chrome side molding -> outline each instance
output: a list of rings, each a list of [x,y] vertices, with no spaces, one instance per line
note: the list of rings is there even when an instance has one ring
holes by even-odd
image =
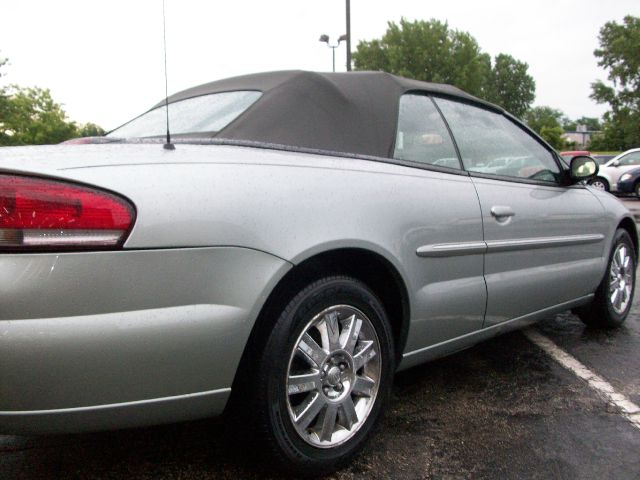
[[[480,242],[450,243],[442,244],[438,244],[422,246],[417,249],[416,254],[421,257],[445,257],[467,255],[472,255],[486,253],[487,249],[487,244],[482,241]]]
[[[419,247],[415,253],[420,257],[446,257],[510,251],[524,250],[588,244],[601,242],[605,238],[603,234],[586,234],[584,235],[577,235],[546,237],[541,237],[511,240],[500,240],[473,242],[462,242],[427,245]]]

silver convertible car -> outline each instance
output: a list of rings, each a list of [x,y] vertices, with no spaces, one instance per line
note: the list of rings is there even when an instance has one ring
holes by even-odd
[[[625,321],[633,298],[638,237],[632,216],[612,195],[584,186],[598,171],[590,157],[574,157],[568,169],[550,146],[508,113],[452,87],[415,81],[377,72],[331,74],[291,71],[251,75],[218,81],[175,94],[167,99],[172,142],[167,145],[165,101],[104,137],[51,146],[0,149],[0,433],[70,432],[130,427],[201,418],[236,410],[276,462],[293,471],[317,473],[334,469],[353,457],[372,433],[390,396],[394,373],[571,308],[590,326],[615,327]]]

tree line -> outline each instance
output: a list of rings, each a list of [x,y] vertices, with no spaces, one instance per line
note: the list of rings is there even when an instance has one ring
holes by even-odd
[[[361,41],[353,55],[355,68],[361,70],[378,70],[424,81],[454,85],[471,94],[498,105],[523,120],[554,147],[559,149],[570,147],[562,136],[567,131],[575,131],[577,125],[586,125],[587,130],[601,132],[592,139],[590,147],[596,150],[623,150],[640,145],[640,21],[638,17],[626,16],[622,24],[608,22],[601,29],[599,39],[600,46],[594,53],[600,66],[608,70],[609,85],[599,81],[593,82],[591,98],[600,103],[608,104],[610,109],[602,119],[583,117],[572,121],[559,110],[548,106],[531,107],[535,99],[536,82],[528,72],[528,64],[503,52],[493,58],[482,50],[476,40],[468,33],[449,28],[447,23],[436,20],[412,22],[402,19],[399,24],[389,21],[387,32],[379,39]]]
[[[566,117],[560,110],[547,106],[532,106],[535,99],[536,83],[528,71],[528,64],[504,52],[492,57],[481,49],[477,41],[469,33],[450,28],[447,23],[436,20],[389,22],[387,32],[379,39],[360,42],[353,54],[354,65],[357,70],[376,70],[425,81],[454,85],[471,94],[496,104],[523,120],[554,147],[560,149],[569,147],[562,135],[567,131],[574,131],[578,125],[586,125],[587,130],[600,132],[592,139],[590,148],[594,150],[622,150],[640,146],[640,17],[626,16],[621,24],[609,21],[600,29],[599,46],[594,52],[600,66],[608,71],[608,84],[599,80],[593,83],[590,98],[609,107],[602,119],[584,117],[572,120]],[[0,146],[57,143],[74,137],[104,135],[103,129],[92,123],[80,125],[68,119],[61,105],[54,101],[48,88],[11,86],[0,88]],[[7,59],[0,58],[0,78],[7,63]]]
[[[0,87],[0,146],[9,146],[51,144],[59,143],[72,138],[104,135],[105,131],[100,127],[92,123],[80,124],[69,120],[61,105],[54,101],[49,90],[37,87],[23,87],[16,85]],[[4,75],[2,68],[6,66],[8,62],[7,58],[0,58],[0,78]]]

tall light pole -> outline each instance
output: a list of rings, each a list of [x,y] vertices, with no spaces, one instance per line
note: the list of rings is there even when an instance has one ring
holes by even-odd
[[[351,27],[350,4],[350,0],[346,0],[346,56],[347,64],[346,62],[347,71],[351,71]]]
[[[328,47],[332,49],[333,67],[333,72],[335,72],[335,49],[339,46],[342,41],[347,40],[347,35],[343,35],[338,38],[338,43],[335,45],[331,45],[329,36],[325,34],[324,34],[320,36],[319,41],[322,42],[326,43]]]

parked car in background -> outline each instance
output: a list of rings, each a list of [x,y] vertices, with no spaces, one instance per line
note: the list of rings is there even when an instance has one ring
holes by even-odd
[[[593,155],[588,151],[563,151],[565,152],[560,152],[560,156],[567,166],[570,164],[571,159],[575,156],[589,156],[595,160],[599,166],[604,165],[608,161],[614,157],[613,155]]]
[[[602,154],[599,154],[595,155],[591,155],[597,162],[599,165],[603,165],[616,156],[617,155]]]
[[[624,194],[628,194],[632,193],[639,197],[640,197],[640,167],[628,171],[621,176],[617,186],[617,192]]]
[[[603,165],[600,166],[599,171],[596,177],[589,182],[595,188],[606,191],[616,192],[618,187],[618,182],[623,174],[635,168],[640,166],[640,148],[634,148],[626,151],[618,155]]]
[[[568,165],[571,160],[574,156],[591,156],[591,152],[584,150],[580,151],[563,151],[559,153],[562,158],[567,164]]]
[[[394,373],[568,309],[575,309],[586,324],[608,328],[620,326],[629,314],[634,291],[638,241],[634,218],[615,197],[582,184],[598,171],[594,159],[577,155],[566,168],[553,148],[513,116],[456,88],[410,80],[380,72],[318,73],[294,71],[266,73],[222,80],[177,93],[167,99],[174,143],[167,142],[165,101],[104,137],[59,146],[0,148],[0,433],[70,432],[120,428],[188,420],[221,414],[227,405],[253,432],[263,451],[285,468],[312,476],[337,468],[354,456],[372,434],[390,398]]]
[[[508,175],[518,174],[521,169],[528,166],[529,159],[526,157],[501,157],[490,161],[484,165],[477,165],[477,171],[484,173],[510,176]]]

